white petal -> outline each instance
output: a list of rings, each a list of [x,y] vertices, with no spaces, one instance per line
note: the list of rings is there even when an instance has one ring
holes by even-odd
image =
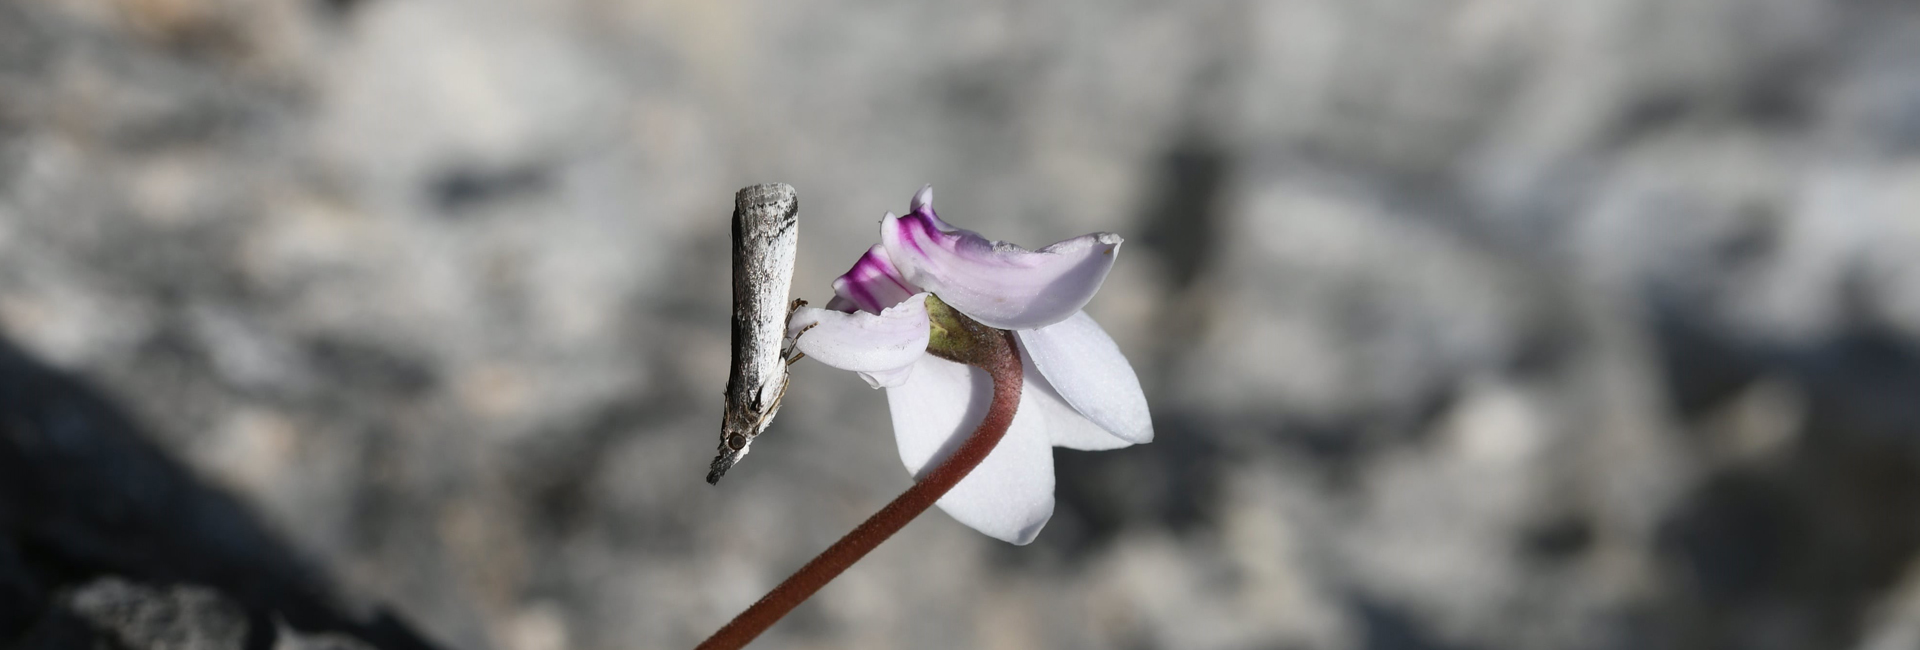
[[[901,385],[911,376],[913,365],[892,370],[865,372],[858,372],[859,376],[872,388],[889,388]]]
[[[878,314],[862,312],[847,313],[809,307],[798,308],[789,320],[788,334],[795,337],[795,347],[804,354],[832,367],[866,373],[880,373],[910,367],[917,358],[924,355],[929,339],[929,323],[924,302],[927,294],[920,293]]]
[[[930,207],[932,198],[932,193],[931,184],[926,184],[914,195],[910,201],[910,212],[916,212],[920,210],[924,207]]]
[[[1062,322],[1040,328],[1015,332],[1024,352],[1061,397],[1078,412],[1114,435],[1134,443],[1147,443],[1153,440],[1153,428],[1146,400],[1135,373],[1112,339],[1085,312],[1076,312]]]
[[[1009,431],[985,460],[936,504],[956,520],[987,535],[1019,545],[1030,543],[1052,514],[1054,481],[1051,452],[1039,407],[1023,389],[1021,402]],[[984,371],[924,354],[915,364],[912,376],[902,385],[888,389],[888,401],[900,455],[908,470],[918,477],[959,447],[983,418],[991,398],[991,382]]]
[[[1110,233],[1096,233],[1060,242],[1032,252],[1010,243],[991,241],[966,230],[943,231],[926,212],[900,217],[889,215],[882,220],[881,240],[893,265],[908,283],[933,293],[959,311],[991,327],[1003,329],[1029,329],[1057,323],[1082,308],[1100,287],[1112,265],[1123,239]]]
[[[1023,354],[1023,394],[1022,409],[1035,408],[1043,415],[1048,439],[1053,446],[1088,451],[1108,450],[1131,446],[1132,442],[1112,434],[1080,413],[1065,401],[1032,362],[1030,355]]]
[[[944,232],[953,232],[960,230],[939,219],[932,206],[932,193],[931,184],[927,184],[917,192],[910,201],[909,213],[922,213],[930,219],[938,229]]]

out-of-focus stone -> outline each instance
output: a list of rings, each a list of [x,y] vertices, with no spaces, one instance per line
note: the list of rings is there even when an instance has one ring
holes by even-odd
[[[431,638],[471,648],[688,647],[904,486],[882,398],[854,378],[802,361],[780,421],[726,487],[701,484],[726,362],[728,196],[741,184],[784,180],[803,194],[796,296],[813,300],[874,238],[874,220],[930,181],[950,222],[1031,247],[1096,230],[1128,237],[1120,263],[1090,307],[1138,369],[1156,415],[1156,443],[1097,455],[1058,451],[1058,512],[1034,546],[1007,550],[935,514],[907,529],[763,641],[792,647],[1821,648],[1901,641],[1899,576],[1920,546],[1911,506],[1920,496],[1920,267],[1916,232],[1920,10],[1897,3],[1713,0],[1178,3],[529,2],[525,0],[46,0],[0,4],[0,327],[8,373],[44,361],[34,382],[85,378],[126,408],[151,456],[97,435],[96,407],[18,390],[52,407],[0,422],[0,503],[62,503],[0,530],[0,603],[44,603],[75,583],[48,568],[47,553],[107,574],[176,562],[114,564],[122,546],[169,539],[174,554],[236,538],[219,557],[309,558],[355,602],[390,603]],[[376,646],[404,646],[367,606],[331,622]],[[287,608],[301,599],[220,586],[241,607]]]
[[[145,650],[240,650],[248,632],[248,618],[239,606],[211,589],[189,586],[150,588],[110,578],[90,583],[62,599],[60,605],[124,647]]]

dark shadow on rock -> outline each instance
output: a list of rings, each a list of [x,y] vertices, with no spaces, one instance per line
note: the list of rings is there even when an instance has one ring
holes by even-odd
[[[1735,344],[1699,325],[1686,322],[1669,310],[1659,310],[1653,325],[1660,369],[1665,380],[1668,406],[1684,418],[1696,418],[1737,395],[1739,391],[1761,376],[1763,368],[1758,354]]]
[[[1224,453],[1205,432],[1199,430],[1201,424],[1172,413],[1158,419],[1155,443],[1099,453],[1056,449],[1056,512],[1045,533],[1037,538],[1033,545],[1054,550],[1063,558],[1094,557],[1090,551],[1103,546],[1128,532],[1129,527],[1146,524],[1177,533],[1210,526],[1217,515],[1212,505],[1218,500],[1219,485],[1215,479]]]
[[[1178,291],[1192,285],[1205,269],[1204,263],[1209,254],[1219,249],[1217,240],[1222,214],[1224,193],[1232,169],[1230,152],[1199,128],[1188,128],[1159,158],[1155,189],[1144,205],[1139,220],[1143,226],[1137,241],[1164,261]]]
[[[1804,648],[1852,647],[1870,608],[1891,588],[1920,548],[1920,521],[1912,516],[1920,501],[1920,394],[1920,349],[1892,334],[1866,325],[1821,343],[1788,349],[1740,343],[1703,334],[1699,327],[1669,314],[1657,325],[1669,384],[1682,417],[1697,417],[1762,376],[1784,378],[1803,388],[1806,399],[1804,420],[1788,448],[1758,461],[1715,468],[1667,517],[1658,534],[1658,549],[1671,577],[1658,599],[1665,616],[1660,647],[1713,648],[1755,647]]]
[[[1197,123],[1177,132],[1160,157],[1153,186],[1136,215],[1140,236],[1129,239],[1164,262],[1173,283],[1166,301],[1187,307],[1165,309],[1152,329],[1160,335],[1145,354],[1129,355],[1148,392],[1148,403],[1152,405],[1157,440],[1146,447],[1091,453],[1062,450],[1055,452],[1056,509],[1047,531],[1034,544],[1052,557],[1091,557],[1086,551],[1102,546],[1132,526],[1148,524],[1179,532],[1209,524],[1214,516],[1209,505],[1217,497],[1219,464],[1227,455],[1211,432],[1211,418],[1167,409],[1167,400],[1153,388],[1169,385],[1178,360],[1190,352],[1204,328],[1204,293],[1191,288],[1208,270],[1209,255],[1216,249],[1224,193],[1232,171],[1233,153]],[[1022,562],[1010,553],[1008,562]]]
[[[227,649],[254,648],[264,650],[273,646],[271,625],[251,626],[245,609],[213,590],[198,586],[145,587],[115,578],[104,578],[66,592],[55,598],[48,614],[22,637],[17,645],[26,648],[94,647]],[[252,634],[256,628],[268,635]]]
[[[59,615],[53,605],[59,592],[107,575],[148,585],[204,585],[239,604],[253,621],[281,620],[296,630],[346,632],[379,648],[427,649],[434,646],[385,610],[362,616],[351,614],[322,576],[277,538],[232,496],[207,485],[145,438],[139,427],[106,398],[85,383],[35,361],[5,339],[0,339],[0,606],[0,641],[15,641],[44,616]]]
[[[366,0],[316,0],[317,4],[332,17],[338,19],[344,19],[359,11],[367,4]]]
[[[1359,598],[1352,606],[1353,611],[1358,613],[1364,640],[1362,646],[1367,650],[1461,650],[1461,647],[1443,642],[1433,632],[1426,629],[1409,613],[1383,603]]]
[[[1443,387],[1398,408],[1386,408],[1339,419],[1276,418],[1270,415],[1225,416],[1168,410],[1154,410],[1156,437],[1152,444],[1099,452],[1055,450],[1056,511],[1045,532],[1026,548],[1052,551],[1048,555],[1061,558],[1096,557],[1093,552],[1143,524],[1178,534],[1218,528],[1223,487],[1218,479],[1230,473],[1231,465],[1266,452],[1308,461],[1312,479],[1329,494],[1338,494],[1362,487],[1370,464],[1385,451],[1421,443],[1459,396],[1451,387]]]
[[[535,194],[549,189],[553,184],[553,168],[535,161],[495,168],[475,165],[461,165],[444,169],[432,178],[426,191],[429,198],[441,214],[451,217],[468,215],[475,208],[517,197]]]

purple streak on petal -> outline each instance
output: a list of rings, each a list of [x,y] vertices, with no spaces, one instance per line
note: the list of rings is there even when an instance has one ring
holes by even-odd
[[[869,313],[877,313],[896,304],[920,290],[906,282],[892,262],[883,246],[875,245],[868,250],[849,271],[834,280],[832,285],[837,297]]]
[[[878,313],[882,308],[866,283],[849,283],[844,288],[844,293],[840,291],[843,287],[836,286],[836,295],[847,295],[852,297],[854,302],[861,307],[863,311],[870,313]]]
[[[930,291],[958,310],[987,325],[1003,329],[1032,329],[1062,321],[1083,307],[1102,284],[1123,239],[1110,233],[1097,233],[1059,242],[1033,252],[1012,244],[992,241],[966,230],[941,231],[930,216],[916,212],[905,217],[883,218],[881,240],[901,276],[914,286]]]
[[[913,231],[910,235],[901,237],[900,241],[912,248],[914,252],[924,254],[925,250],[922,245],[921,239],[935,239],[924,232],[929,226],[929,220],[919,213],[912,213],[904,218],[898,218],[896,222],[896,230],[904,234]],[[887,240],[883,231],[882,239],[884,244]],[[910,236],[915,233],[921,236]],[[883,229],[887,222],[883,221]]]

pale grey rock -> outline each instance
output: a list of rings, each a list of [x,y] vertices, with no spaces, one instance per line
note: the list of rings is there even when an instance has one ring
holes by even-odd
[[[1920,546],[1911,506],[1919,501],[1920,189],[1920,10],[1898,3],[1762,0],[1094,3],[695,3],[402,0],[74,2],[0,4],[0,334],[30,357],[102,387],[168,456],[238,497],[358,602],[387,604],[436,643],[462,648],[688,647],[905,486],[880,395],[848,375],[802,361],[779,423],[756,444],[756,461],[716,491],[701,482],[725,379],[728,197],[741,185],[787,181],[803,195],[796,296],[816,301],[875,237],[875,222],[928,181],[947,220],[1030,248],[1094,230],[1126,235],[1125,253],[1091,311],[1136,364],[1156,416],[1157,442],[1118,452],[1058,454],[1059,511],[1034,545],[1012,550],[933,514],[884,546],[762,641],[774,647],[1877,648],[1908,638],[1901,576]],[[38,603],[57,588],[33,573],[0,593]]]
[[[106,579],[89,584],[65,599],[64,606],[76,616],[124,647],[148,650],[238,650],[243,647],[248,628],[246,617],[240,607],[210,589],[186,586],[154,589],[112,579]]]

